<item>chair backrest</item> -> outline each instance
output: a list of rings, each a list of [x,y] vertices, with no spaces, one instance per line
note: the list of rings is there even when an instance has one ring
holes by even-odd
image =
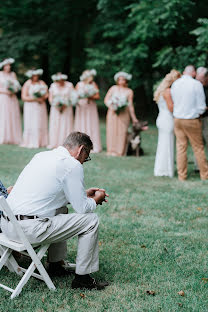
[[[0,196],[0,211],[1,209],[6,217],[7,215],[10,221],[13,225],[19,236],[21,241],[25,246],[30,248],[31,246],[31,245],[28,240],[21,227],[13,213],[6,200],[3,196]]]

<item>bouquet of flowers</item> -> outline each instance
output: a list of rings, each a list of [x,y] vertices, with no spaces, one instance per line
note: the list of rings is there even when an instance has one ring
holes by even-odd
[[[109,101],[108,100],[108,105],[111,106],[116,113],[117,115],[129,105],[128,99],[127,96],[123,95],[112,95]]]
[[[76,105],[78,101],[78,96],[79,98],[77,91],[74,90],[70,92],[69,104],[73,106],[77,106]]]
[[[40,84],[36,84],[36,86],[35,84],[32,90],[32,96],[35,98],[39,98],[43,96],[47,93],[47,87],[44,85]]]
[[[69,106],[70,105],[69,100],[69,98],[67,97],[62,96],[58,95],[57,95],[53,98],[52,105],[53,106],[55,106],[59,108],[60,112],[64,111],[63,110],[64,105],[65,106]]]
[[[14,94],[18,92],[21,88],[21,87],[20,83],[16,80],[8,80],[7,79],[6,86],[8,90],[9,91]]]
[[[84,99],[82,98],[87,98],[91,97],[97,93],[98,93],[98,89],[92,84],[86,84],[83,89],[78,91],[78,94],[79,98]]]

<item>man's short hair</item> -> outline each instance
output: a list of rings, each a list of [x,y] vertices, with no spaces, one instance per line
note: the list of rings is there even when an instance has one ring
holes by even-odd
[[[194,65],[189,65],[185,67],[184,72],[185,73],[190,74],[194,72],[195,70],[196,72],[196,69]]]
[[[90,138],[87,134],[80,132],[73,132],[68,135],[68,136],[65,140],[63,146],[69,148],[67,149],[72,149],[78,146],[84,145],[85,148],[90,151],[91,150],[93,149],[93,144]]]
[[[196,71],[197,75],[202,75],[205,76],[203,77],[208,76],[208,69],[205,67],[199,67],[199,69],[198,67]]]

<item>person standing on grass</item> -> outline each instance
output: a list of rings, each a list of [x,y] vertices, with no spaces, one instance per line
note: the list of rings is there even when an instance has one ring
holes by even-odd
[[[99,93],[99,89],[97,85],[94,81],[94,78],[97,74],[95,68],[90,70],[85,70],[80,77],[80,82],[77,83],[76,88],[79,98],[78,105],[77,103],[75,114],[74,131],[80,131],[87,134],[91,137],[93,144],[93,148],[92,153],[98,153],[102,150],[100,134],[100,128],[98,111],[96,102],[100,97]]]
[[[176,137],[177,157],[177,161],[178,179],[182,181],[186,180],[187,176],[187,154],[188,140],[190,142],[199,167],[201,180],[205,180],[208,179],[208,166],[205,154],[202,133],[202,123],[199,117],[205,112],[206,108],[205,96],[202,83],[194,79],[196,72],[194,66],[190,65],[184,69],[183,76],[174,82],[171,88],[171,94],[174,105],[173,111],[174,121],[174,128]]]
[[[49,102],[51,106],[50,112],[49,125],[49,144],[48,148],[53,148],[57,147],[62,144],[67,135],[73,131],[73,110],[71,100],[71,95],[75,92],[73,84],[67,80],[68,76],[61,73],[57,73],[51,77],[54,82],[51,85],[49,89]]]
[[[135,125],[138,121],[136,117],[133,102],[133,90],[128,87],[128,81],[132,79],[132,75],[125,72],[118,72],[114,77],[116,84],[109,89],[105,97],[104,102],[108,109],[106,120],[106,135],[107,151],[107,155],[112,156],[124,156],[126,149],[128,129],[130,122],[130,117]]]
[[[30,78],[24,83],[22,90],[22,99],[24,102],[24,129],[22,147],[33,148],[46,147],[48,144],[48,118],[47,113],[46,100],[48,96],[48,90],[47,86],[43,80],[40,80],[40,76],[44,73],[42,69],[36,69],[27,71],[26,76]]]
[[[202,133],[204,142],[207,147],[208,145],[208,87],[208,69],[204,67],[198,67],[196,71],[196,80],[200,81],[202,84],[204,89],[205,95],[206,106],[206,110],[201,117],[202,123]],[[195,172],[199,172],[199,170],[197,162],[194,156],[195,170]]]
[[[4,60],[4,61],[0,63],[0,69],[2,69],[0,72],[0,144],[20,144],[22,139],[22,135],[21,118],[19,103],[16,94],[21,88],[21,86],[18,81],[15,72],[11,71],[11,64],[13,64],[15,60],[13,58],[9,58]]]
[[[172,112],[173,114],[173,102],[171,96],[171,85],[182,75],[178,71],[173,69],[170,73],[168,73],[159,85],[154,94],[154,100],[157,104],[159,109],[159,114],[157,118],[156,123],[158,130],[158,142],[156,156],[155,160],[154,173],[155,176],[165,176],[174,177],[174,122]]]
[[[32,244],[44,243],[50,243],[49,254],[49,275],[68,275],[72,272],[65,270],[62,265],[67,253],[66,240],[72,237],[78,236],[78,246],[76,264],[76,272],[74,280],[72,282],[72,288],[102,289],[109,284],[106,282],[97,282],[89,274],[99,270],[98,230],[99,224],[98,216],[94,213],[96,206],[106,201],[106,194],[105,190],[97,188],[92,188],[85,191],[84,182],[83,163],[90,160],[89,154],[93,147],[93,143],[88,135],[78,132],[73,132],[66,139],[63,145],[51,151],[42,152],[35,155],[28,165],[24,169],[20,175],[7,199],[8,203],[21,226]],[[18,241],[18,236],[13,226],[7,218],[3,215],[2,220],[2,232],[10,239],[14,241]],[[75,212],[75,213],[68,214],[65,206],[70,202]]]

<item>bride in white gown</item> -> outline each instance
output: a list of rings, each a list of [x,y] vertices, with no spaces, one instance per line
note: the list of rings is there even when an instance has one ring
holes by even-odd
[[[157,102],[159,110],[159,114],[157,118],[156,123],[158,130],[158,142],[156,156],[155,160],[154,173],[155,176],[165,176],[174,177],[174,122],[172,113],[173,111],[173,102],[171,97],[170,88],[173,82],[178,79],[181,75],[177,70],[171,70],[171,72],[165,76],[165,77],[158,87],[154,94],[154,100]]]

